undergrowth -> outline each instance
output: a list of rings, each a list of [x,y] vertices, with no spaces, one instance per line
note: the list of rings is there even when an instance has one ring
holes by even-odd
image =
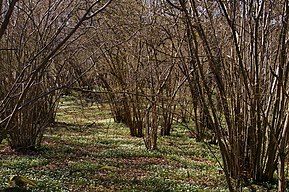
[[[224,175],[218,161],[221,159],[217,146],[209,146],[205,144],[196,142],[193,138],[189,138],[185,130],[177,126],[173,129],[172,136],[166,137],[161,137],[158,141],[158,150],[154,151],[149,151],[145,149],[142,138],[134,138],[129,135],[129,129],[122,124],[116,123],[112,121],[107,105],[99,106],[95,105],[83,108],[72,100],[67,98],[62,101],[57,114],[57,123],[46,131],[42,146],[37,153],[29,155],[22,155],[10,150],[5,142],[0,145],[0,188],[7,187],[9,178],[14,175],[21,175],[33,180],[37,181],[37,187],[31,189],[31,191],[63,192],[68,191],[169,191],[175,192],[178,191],[228,191],[226,185]]]

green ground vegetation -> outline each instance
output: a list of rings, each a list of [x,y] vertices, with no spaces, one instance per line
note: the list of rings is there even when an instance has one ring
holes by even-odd
[[[188,132],[180,126],[175,125],[171,137],[160,137],[158,141],[158,151],[146,151],[142,138],[134,138],[129,135],[129,129],[123,125],[113,122],[107,105],[94,105],[83,108],[79,103],[69,97],[61,101],[57,115],[57,123],[46,131],[41,149],[34,153],[23,155],[10,150],[5,142],[0,145],[0,188],[7,187],[9,178],[14,175],[21,175],[36,181],[38,185],[30,191],[57,191],[62,192],[71,191],[169,191],[175,192],[180,191],[228,191],[224,175],[218,162],[221,158],[219,154],[217,146],[210,146],[210,151],[205,143],[198,143],[192,138],[188,137]]]

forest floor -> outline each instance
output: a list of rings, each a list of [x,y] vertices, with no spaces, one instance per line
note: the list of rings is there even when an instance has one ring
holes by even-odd
[[[172,136],[160,137],[158,141],[158,151],[146,151],[142,138],[134,138],[129,135],[129,129],[122,124],[116,123],[112,120],[107,106],[95,105],[84,107],[72,99],[66,98],[61,102],[57,115],[57,123],[46,131],[41,149],[36,153],[25,155],[18,154],[10,149],[5,142],[0,145],[0,188],[7,186],[9,178],[14,175],[21,175],[37,181],[37,187],[30,190],[35,191],[59,192],[72,191],[80,192],[89,191],[147,191],[171,192],[184,191],[206,191],[210,192],[217,191],[227,191],[225,178],[217,159],[221,160],[217,146],[210,146],[196,141],[188,136],[187,130],[176,124],[172,132]]]

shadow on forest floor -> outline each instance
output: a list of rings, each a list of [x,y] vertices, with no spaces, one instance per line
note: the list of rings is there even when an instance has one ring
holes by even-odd
[[[5,142],[0,145],[0,187],[6,187],[8,183],[8,179],[13,175],[22,175],[37,181],[38,185],[31,191],[57,191],[61,192],[70,191],[183,191],[228,191],[226,187],[225,179],[217,162],[212,154],[204,144],[198,143],[193,139],[187,137],[186,130],[179,128],[174,128],[172,136],[159,138],[157,151],[147,151],[141,138],[134,138],[129,135],[129,129],[122,124],[114,123],[106,106],[101,108],[93,106],[85,108],[82,108],[70,102],[63,101],[59,109],[57,117],[58,122],[46,131],[41,149],[33,154],[27,155],[18,154],[10,149]],[[220,160],[220,156],[217,147],[213,146],[212,150]]]

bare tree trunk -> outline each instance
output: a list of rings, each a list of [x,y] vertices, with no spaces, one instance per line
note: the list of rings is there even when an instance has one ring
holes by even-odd
[[[16,50],[8,56],[1,54],[1,61],[0,70],[4,77],[0,77],[1,90],[0,97],[0,128],[1,136],[7,134],[12,148],[21,149],[26,149],[35,148],[40,142],[43,133],[43,129],[48,126],[53,115],[55,108],[56,90],[60,89],[67,83],[57,81],[58,77],[54,76],[56,71],[57,65],[54,61],[79,37],[78,30],[85,22],[101,12],[110,4],[112,0],[103,2],[97,1],[90,4],[85,11],[81,7],[81,3],[77,1],[68,1],[62,4],[60,1],[53,1],[36,3],[15,0],[11,1],[5,1],[8,3],[7,12],[3,21],[0,27],[0,37],[1,45],[5,44],[13,47],[6,50]],[[17,3],[20,5],[16,12],[13,11]],[[37,11],[42,14],[36,16],[34,15]],[[1,9],[4,9],[3,5],[1,0]],[[9,25],[12,21],[14,25]],[[54,99],[50,100],[51,96]]]

